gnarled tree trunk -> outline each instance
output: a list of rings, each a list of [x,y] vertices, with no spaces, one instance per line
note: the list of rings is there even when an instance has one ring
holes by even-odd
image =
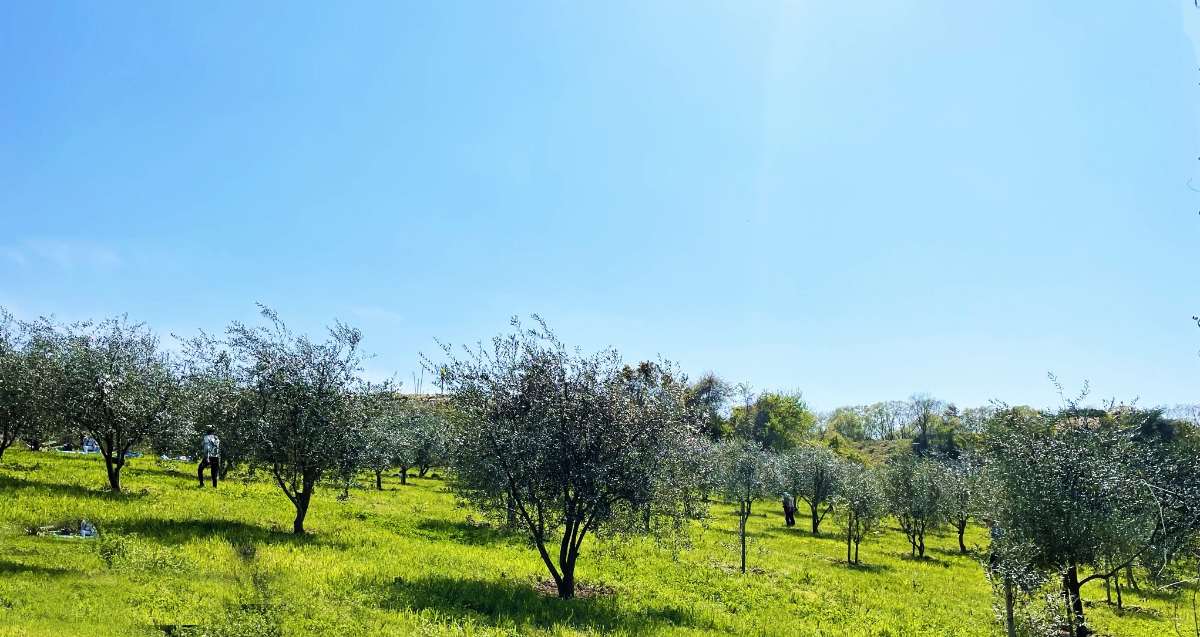
[[[306,480],[301,492],[297,494],[295,503],[296,513],[293,526],[293,532],[298,535],[305,534],[304,523],[310,503],[312,494],[312,485]]]
[[[1092,633],[1086,624],[1084,609],[1080,593],[1080,582],[1077,567],[1072,564],[1063,575],[1063,585],[1070,613],[1074,620],[1074,637],[1086,637]]]
[[[106,466],[106,472],[109,484],[113,492],[121,492],[120,473],[124,463],[124,459],[123,454],[119,454],[114,457],[111,453],[105,452],[103,454]]]

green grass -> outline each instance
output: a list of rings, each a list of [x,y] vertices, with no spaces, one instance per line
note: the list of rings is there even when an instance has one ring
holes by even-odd
[[[99,458],[9,450],[0,466],[0,636],[163,635],[162,625],[197,625],[174,634],[214,635],[654,635],[995,635],[989,586],[975,558],[959,555],[953,535],[932,536],[929,561],[910,560],[904,536],[890,528],[863,544],[859,569],[843,565],[844,547],[831,523],[825,537],[812,538],[802,527],[786,530],[775,503],[760,503],[751,521],[750,574],[736,573],[736,519],[729,507],[715,507],[711,520],[692,529],[693,547],[676,552],[645,539],[587,541],[578,571],[581,581],[613,589],[610,595],[565,602],[540,594],[534,586],[548,577],[535,552],[523,539],[476,522],[478,514],[460,506],[437,479],[387,480],[384,492],[356,488],[348,501],[338,502],[334,488],[318,492],[307,523],[312,535],[298,538],[290,535],[291,505],[272,483],[230,479],[217,491],[196,488],[193,466],[137,459],[124,472],[125,495],[104,492],[104,473]],[[1092,585],[1089,613],[1102,634],[1172,636],[1175,598],[1127,595],[1127,604],[1138,608],[1119,617],[1103,601],[1103,587]],[[95,522],[103,535],[94,541],[28,535],[24,529],[81,517]],[[981,544],[984,533],[975,529],[968,543]]]

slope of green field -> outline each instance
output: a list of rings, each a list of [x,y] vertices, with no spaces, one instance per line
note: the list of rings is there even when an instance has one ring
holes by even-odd
[[[13,451],[0,463],[0,636],[162,635],[174,629],[175,635],[596,635],[995,635],[989,586],[976,559],[959,555],[952,535],[932,537],[929,561],[910,560],[904,536],[891,527],[862,545],[862,567],[844,566],[844,547],[831,523],[825,537],[812,538],[803,528],[786,529],[774,503],[761,503],[750,522],[750,574],[736,573],[736,519],[728,507],[716,507],[708,523],[693,527],[693,547],[675,551],[647,540],[588,540],[578,577],[604,594],[565,602],[539,593],[537,585],[548,578],[535,552],[523,540],[478,522],[478,514],[458,504],[437,479],[387,480],[384,492],[355,488],[347,501],[338,501],[336,489],[323,489],[314,501],[307,526],[313,534],[298,539],[290,534],[291,505],[272,483],[231,479],[217,491],[196,488],[193,466],[137,459],[125,470],[126,495],[106,494],[100,458]],[[1101,632],[1114,635],[1173,635],[1176,599],[1127,595],[1131,609],[1119,617],[1104,603],[1102,586],[1092,586],[1090,612]],[[90,540],[29,535],[27,528],[82,518],[95,522],[102,537]],[[976,529],[969,543],[982,543],[984,534]]]

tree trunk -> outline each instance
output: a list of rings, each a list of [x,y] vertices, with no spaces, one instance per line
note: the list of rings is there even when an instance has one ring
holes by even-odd
[[[853,563],[851,561],[851,549],[852,537],[851,526],[852,522],[848,521],[847,524],[846,547],[847,564]]]
[[[1134,576],[1133,568],[1131,564],[1125,566],[1125,572],[1127,584],[1136,591],[1140,590],[1137,582]]]
[[[1064,604],[1064,609],[1066,624],[1066,634],[1070,635],[1074,634],[1075,621],[1073,613],[1073,605],[1070,591],[1069,578],[1065,572],[1061,575],[1062,589],[1062,596]]]
[[[1064,575],[1064,585],[1071,611],[1074,618],[1075,637],[1086,637],[1091,633],[1086,624],[1084,609],[1080,593],[1080,586],[1077,567],[1072,565]]]
[[[408,468],[403,466],[399,474],[400,480],[402,485],[407,485],[407,474]]]
[[[958,541],[960,549],[960,552],[965,554],[967,551],[964,540],[965,532],[967,525],[966,520],[962,520],[957,524],[958,536]]]
[[[513,529],[517,526],[517,512],[515,504],[511,495],[506,493],[505,497],[506,515],[506,528]]]
[[[819,533],[820,518],[818,515],[818,509],[819,505],[815,502],[810,506],[811,526],[812,535],[817,536]]]
[[[740,569],[742,574],[746,574],[746,524],[749,513],[749,507],[744,501],[741,506],[742,509],[739,524],[740,549],[741,563]]]
[[[1120,577],[1118,574],[1113,577],[1117,596],[1117,605],[1118,609],[1123,609],[1123,601]]]
[[[561,599],[572,599],[575,594],[574,561],[572,560],[562,566],[562,575],[561,579],[558,583],[558,594]]]
[[[424,478],[426,475],[429,469],[429,467],[425,466],[421,467],[418,467],[418,477]]]
[[[114,458],[106,454],[104,457],[106,468],[107,477],[112,491],[117,493],[121,492],[120,477],[120,472],[123,465],[122,459]]]
[[[1011,577],[1005,574],[1005,595],[1006,617],[1006,629],[1007,637],[1017,637],[1014,612],[1013,585]]]
[[[295,503],[296,515],[294,522],[293,529],[294,534],[301,535],[305,534],[304,523],[307,512],[310,504],[315,482],[315,478],[311,478],[307,475],[303,478],[302,489],[297,495]]]
[[[859,541],[856,540],[854,544],[854,564],[857,565],[859,564]]]
[[[383,490],[382,485],[382,470],[375,470],[375,481],[377,490]]]
[[[918,535],[918,556],[923,559],[925,552],[925,547],[924,534],[923,532]]]
[[[561,599],[568,599],[572,597],[574,593],[573,588],[573,581],[571,588],[566,588],[564,579],[556,567],[545,546],[545,538],[535,535],[533,539],[539,554],[550,573],[555,583],[558,595]],[[532,525],[528,528],[533,532],[532,522],[527,518],[525,518],[526,523]]]

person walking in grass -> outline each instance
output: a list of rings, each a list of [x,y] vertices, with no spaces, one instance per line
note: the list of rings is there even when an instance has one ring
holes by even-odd
[[[201,461],[198,467],[198,474],[199,484],[202,489],[204,485],[204,471],[206,467],[211,468],[211,479],[213,488],[217,488],[220,462],[220,441],[214,430],[209,427],[202,439]]]
[[[796,509],[795,499],[791,494],[784,492],[782,499],[782,503],[786,526],[790,527],[794,526],[795,522],[794,516]]]

